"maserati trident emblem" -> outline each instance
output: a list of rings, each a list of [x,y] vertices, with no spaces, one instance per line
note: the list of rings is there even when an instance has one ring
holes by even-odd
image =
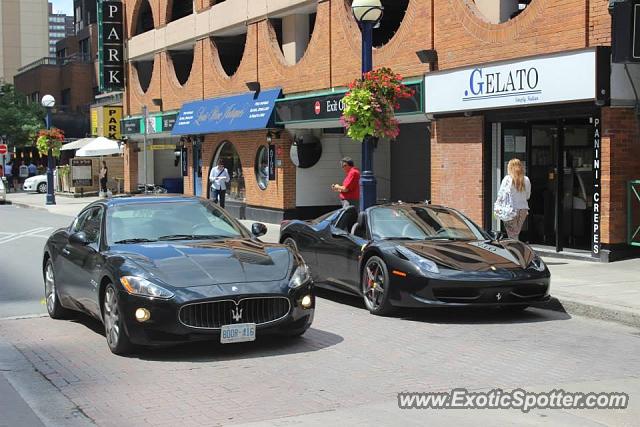
[[[241,307],[236,306],[235,308],[231,310],[231,314],[234,321],[237,322],[241,321],[242,319],[242,315],[243,309],[239,308]]]
[[[502,295],[501,293],[497,293],[496,296],[497,301],[500,301],[502,299]]]
[[[232,286],[232,291],[237,292],[238,290],[239,289],[235,286]]]

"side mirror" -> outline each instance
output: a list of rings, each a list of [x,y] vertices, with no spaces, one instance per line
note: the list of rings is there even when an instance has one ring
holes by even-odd
[[[69,238],[70,243],[79,245],[84,246],[88,245],[90,243],[87,237],[85,232],[81,231],[71,235]]]
[[[255,237],[259,237],[265,235],[267,232],[267,228],[265,224],[259,223],[253,223],[251,229],[252,233]]]
[[[504,239],[507,237],[506,233],[502,231],[490,230],[488,233],[492,239],[492,240],[497,241]]]

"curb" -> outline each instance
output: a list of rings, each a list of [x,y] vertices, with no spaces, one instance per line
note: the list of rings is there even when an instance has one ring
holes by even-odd
[[[10,200],[8,200],[5,202],[8,206],[9,205],[15,206],[23,208],[39,210],[49,212],[47,211],[49,210],[44,207],[31,205],[29,204],[18,202],[14,202]]]
[[[622,324],[640,329],[640,312],[625,307],[598,302],[596,303],[579,298],[560,294],[553,297],[548,303],[534,306],[541,309],[568,313],[566,314],[575,315],[600,320]]]

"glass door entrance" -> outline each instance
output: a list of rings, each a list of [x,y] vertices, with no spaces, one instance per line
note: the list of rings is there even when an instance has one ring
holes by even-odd
[[[552,246],[559,250],[566,248],[589,249],[591,238],[591,224],[593,193],[593,148],[589,136],[593,128],[587,120],[575,121],[542,122],[516,126],[502,125],[502,177],[507,173],[507,164],[510,159],[516,157],[525,162],[525,171],[532,185],[529,216],[520,237],[523,241]]]

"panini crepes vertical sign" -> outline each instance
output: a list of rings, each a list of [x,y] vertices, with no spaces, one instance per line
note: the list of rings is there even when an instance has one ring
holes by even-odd
[[[119,0],[98,0],[98,40],[99,70],[99,83],[101,92],[105,92],[120,91],[124,90],[124,48],[123,39],[124,35],[123,18],[123,3]]]

